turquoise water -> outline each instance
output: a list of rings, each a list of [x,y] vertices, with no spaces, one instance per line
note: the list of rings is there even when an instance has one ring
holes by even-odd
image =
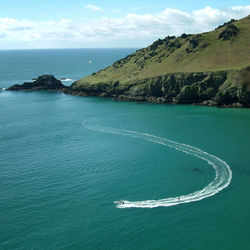
[[[61,93],[39,92],[9,92],[5,91],[0,93],[0,198],[0,249],[7,249],[233,249],[250,249],[249,231],[250,225],[250,198],[248,193],[250,189],[250,130],[250,112],[246,109],[222,109],[206,107],[129,103],[100,98],[70,96]],[[225,161],[232,171],[232,180],[229,186],[213,196],[202,200],[168,207],[146,208],[117,208],[114,201],[121,200],[137,201],[154,200],[185,195],[198,191],[207,186],[215,177],[215,169],[205,161],[190,154],[138,137],[116,133],[115,132],[130,130],[194,146]]]

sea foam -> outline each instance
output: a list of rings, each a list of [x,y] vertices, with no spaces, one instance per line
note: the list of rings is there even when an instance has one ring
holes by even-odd
[[[224,189],[230,184],[232,177],[232,172],[229,165],[225,161],[196,147],[192,146],[186,144],[173,141],[168,139],[145,133],[115,128],[103,127],[86,122],[82,122],[83,127],[87,129],[104,133],[108,133],[131,137],[138,138],[145,140],[183,152],[183,153],[192,155],[205,161],[214,168],[215,172],[215,178],[206,186],[202,189],[186,195],[184,195],[156,200],[134,201],[129,201],[125,200],[121,201],[114,201],[114,202],[118,208],[130,208],[134,207],[139,208],[152,208],[164,206],[166,207],[171,206],[179,205],[184,203],[188,203],[198,201],[213,196],[219,192]]]
[[[75,81],[73,79],[67,78],[61,78],[60,80],[64,82]]]

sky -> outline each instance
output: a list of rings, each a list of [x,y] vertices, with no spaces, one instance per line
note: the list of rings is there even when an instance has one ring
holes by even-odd
[[[205,0],[201,1],[173,0],[129,0],[125,1],[113,0],[40,0],[36,1],[32,0],[1,0],[0,9],[0,49],[34,49],[57,48],[138,48],[147,46],[158,38],[163,38],[169,35],[179,35],[183,33],[197,33],[212,30],[219,25],[233,18],[238,19],[242,18],[250,14],[250,0]]]

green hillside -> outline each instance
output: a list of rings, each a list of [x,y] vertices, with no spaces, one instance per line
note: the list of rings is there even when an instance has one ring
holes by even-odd
[[[225,105],[238,102],[241,103],[239,95],[244,94],[245,102],[248,102],[248,95],[250,83],[250,15],[238,21],[233,20],[220,26],[213,31],[199,34],[184,34],[179,37],[168,37],[158,40],[151,45],[132,54],[108,67],[82,79],[74,83],[71,88],[72,93],[98,95],[117,97],[123,99],[148,100],[162,102],[191,103],[199,103],[210,100],[218,104],[219,91],[221,95],[230,88],[236,88],[228,92],[235,92],[236,97],[226,101]],[[187,99],[179,98],[187,86],[192,89],[191,92],[197,92],[198,97],[194,99],[191,95]],[[162,88],[169,89],[168,93]],[[152,87],[156,90],[152,92]]]

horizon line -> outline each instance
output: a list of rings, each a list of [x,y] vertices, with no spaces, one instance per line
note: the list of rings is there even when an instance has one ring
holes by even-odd
[[[32,48],[28,49],[24,48],[6,49],[1,49],[0,47],[0,51],[8,51],[13,50],[11,51],[18,50],[59,50],[74,49],[72,50],[77,49],[135,49],[146,48],[144,47],[104,47],[88,48],[80,47],[78,48]]]

